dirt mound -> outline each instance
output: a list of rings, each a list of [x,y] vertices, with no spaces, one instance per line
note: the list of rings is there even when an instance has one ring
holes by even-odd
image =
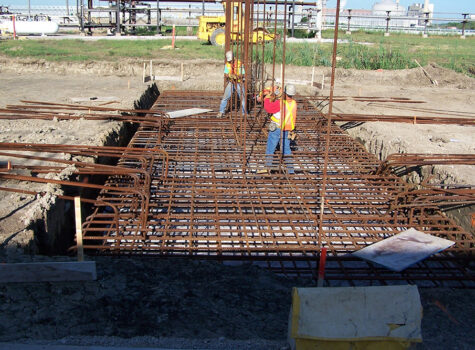
[[[459,89],[475,89],[475,79],[469,77],[463,74],[459,73],[447,68],[442,67],[434,63],[431,63],[424,68],[433,79],[437,80],[439,86],[455,87]]]
[[[397,86],[428,87],[435,86],[421,68],[406,69],[400,70],[387,70],[365,71],[353,69],[341,69],[336,69],[336,75],[335,77],[339,84],[344,83],[357,82],[367,84],[374,82],[380,84],[384,84]],[[437,65],[432,63],[423,68],[431,78],[437,81],[439,87],[449,87],[461,89],[475,89],[475,79],[469,77],[465,75]]]
[[[19,74],[40,72],[47,73],[53,73],[62,75],[73,74],[89,74],[99,76],[105,76],[128,77],[141,76],[144,68],[144,63],[148,64],[149,60],[129,59],[122,59],[112,62],[101,62],[91,61],[74,63],[68,62],[52,62],[42,59],[31,59],[27,58],[23,59],[0,57],[0,72],[15,72]],[[181,62],[185,63],[186,73],[194,70],[197,65],[206,69],[222,65],[218,61],[206,60],[192,60],[173,62],[169,60],[159,60],[153,59],[154,70],[174,71],[178,75]],[[149,73],[147,65],[147,74]]]
[[[148,63],[145,74],[149,74],[148,60],[132,59],[123,59],[113,62],[97,62],[93,61],[77,63],[63,62],[51,62],[41,59],[13,59],[5,57],[0,57],[0,71],[12,71],[21,74],[34,73],[39,71],[64,75],[71,75],[84,74],[100,76],[132,77],[142,76],[144,68],[144,63]],[[338,68],[335,77],[338,84],[352,84],[356,83],[365,84],[373,83],[392,85],[420,87],[429,87],[434,86],[421,68],[398,70],[378,70],[374,71]],[[192,83],[186,81],[197,78],[197,72],[209,72],[215,79],[222,74],[222,61],[206,59],[184,60],[174,62],[169,60],[153,59],[153,75],[180,75],[180,64],[184,63],[184,89],[188,88],[209,90],[206,83],[196,85],[196,82]],[[437,81],[439,87],[451,87],[461,89],[475,89],[475,79],[432,63],[424,67],[431,78]],[[286,75],[287,79],[311,79],[312,71],[311,67],[286,66]],[[330,84],[331,69],[327,67],[315,67],[315,80],[318,82],[323,73],[327,84]],[[275,71],[275,76],[280,76],[280,71]],[[214,84],[211,89],[217,89]],[[268,68],[268,72],[272,72],[272,69]]]

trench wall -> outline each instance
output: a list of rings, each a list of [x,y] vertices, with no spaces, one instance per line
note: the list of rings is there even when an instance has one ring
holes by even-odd
[[[364,145],[367,150],[377,156],[379,160],[384,161],[388,155],[395,153],[409,153],[408,145],[401,141],[389,139],[382,134],[377,133],[369,127],[364,126],[360,126],[346,130],[351,136]],[[436,182],[444,184],[462,184],[454,171],[454,167],[435,165],[420,167],[401,178],[408,183],[416,185],[430,178],[432,182]],[[475,211],[475,205],[470,205],[445,211],[446,215],[454,220],[468,232],[475,234],[475,230],[471,223],[471,216]]]
[[[74,244],[75,227],[74,214],[74,206],[71,201],[63,200],[53,196],[49,204],[49,208],[39,217],[32,221],[29,228],[34,233],[31,241],[24,245],[24,249],[26,253],[35,254],[64,254],[69,247]],[[103,146],[127,146],[137,127],[129,123],[121,123],[118,129],[111,127],[110,132],[103,142]],[[153,83],[134,103],[134,109],[149,109],[160,95],[157,86]],[[83,220],[88,214],[87,207],[83,204],[82,209]],[[109,159],[99,159],[98,162],[104,164],[110,163]],[[89,182],[102,182],[106,179],[90,179]]]

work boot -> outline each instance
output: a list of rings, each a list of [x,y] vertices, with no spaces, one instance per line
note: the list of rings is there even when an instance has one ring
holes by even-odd
[[[216,117],[219,118],[220,118],[224,117],[224,113],[219,112]]]

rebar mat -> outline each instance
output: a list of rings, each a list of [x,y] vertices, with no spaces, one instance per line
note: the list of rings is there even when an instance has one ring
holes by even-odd
[[[120,253],[221,259],[226,261],[243,260],[260,264],[280,273],[304,276],[314,275],[321,246],[328,249],[326,280],[329,285],[398,283],[402,280],[425,285],[473,286],[474,274],[471,258],[474,248],[474,238],[441,212],[438,208],[401,204],[400,195],[408,186],[394,175],[375,175],[381,162],[335,124],[331,126],[330,144],[322,232],[318,233],[321,202],[319,194],[322,184],[325,144],[326,120],[310,101],[311,97],[299,97],[298,102],[297,131],[298,138],[290,160],[274,156],[275,171],[266,175],[256,172],[265,167],[266,119],[265,112],[255,108],[245,123],[235,111],[229,118],[216,118],[221,94],[210,92],[165,91],[154,105],[154,109],[165,112],[195,107],[210,108],[215,112],[168,120],[165,127],[158,129],[151,126],[140,126],[128,147],[141,148],[160,148],[168,153],[168,163],[158,159],[152,166],[149,202],[145,205],[138,205],[126,194],[103,191],[100,197],[102,201],[116,204],[120,211],[112,223],[106,207],[97,208],[84,224],[84,247],[100,253]],[[399,273],[350,257],[352,252],[412,227],[423,232],[452,240],[456,243],[449,249]],[[109,185],[123,186],[119,177],[110,177]],[[296,174],[287,174],[288,161],[293,165]]]

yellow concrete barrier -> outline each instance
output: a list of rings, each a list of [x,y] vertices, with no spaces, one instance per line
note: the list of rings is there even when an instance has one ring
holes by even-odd
[[[288,339],[292,350],[388,350],[395,350],[406,349],[414,342],[422,342],[421,330],[422,308],[418,291],[416,286],[404,286],[310,288],[293,288],[292,305],[289,317],[289,326]]]

